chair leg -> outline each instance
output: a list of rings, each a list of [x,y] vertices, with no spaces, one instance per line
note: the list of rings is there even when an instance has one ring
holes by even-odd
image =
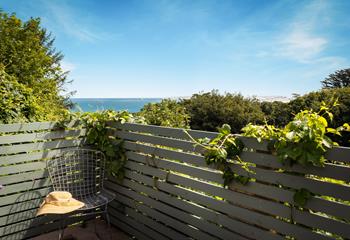
[[[111,228],[110,219],[109,214],[107,210],[108,210],[107,207],[108,209],[108,205],[106,205],[105,208],[104,214],[106,219],[108,228]]]
[[[95,218],[94,221],[94,230],[95,234],[99,239],[99,235],[97,231],[96,216]]]
[[[59,234],[59,240],[62,240],[64,235],[64,228],[61,228]]]
[[[106,220],[107,222],[109,234],[109,239],[112,239],[112,235],[111,228],[110,219],[107,209],[108,205],[106,205],[103,210],[102,214]],[[98,239],[102,239],[101,236],[97,230],[97,226],[96,222],[97,222],[95,218],[94,225],[95,235],[96,235]]]
[[[107,210],[108,210],[108,203],[105,207],[104,212],[103,214],[106,221],[107,222],[108,230],[109,239],[111,240],[112,238],[112,233],[111,229],[110,218],[109,214]]]
[[[106,217],[108,228],[111,228],[110,220],[109,213],[108,212],[104,213],[106,214]]]
[[[62,240],[64,235],[65,226],[64,225],[64,216],[62,216],[60,222],[59,236],[59,240]]]

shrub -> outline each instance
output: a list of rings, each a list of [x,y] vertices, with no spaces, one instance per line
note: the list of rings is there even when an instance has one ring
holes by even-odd
[[[291,112],[290,111],[290,107],[288,103],[286,103],[278,101],[273,101],[275,102],[261,102],[260,106],[265,116],[267,123],[275,126],[280,127],[285,125],[291,120],[292,116]]]
[[[333,101],[337,98],[339,105],[331,110],[333,114],[333,121],[330,122],[330,127],[336,127],[350,122],[350,87],[343,87],[345,88],[324,89],[320,91],[308,93],[308,94],[301,96],[289,102],[290,109],[292,114],[296,114],[302,110],[311,109],[315,111],[319,111],[321,106],[322,101],[326,102]],[[341,145],[346,146],[350,146],[350,132],[345,132],[340,136],[331,136],[332,140],[337,142]]]
[[[189,116],[185,109],[183,105],[179,103],[175,100],[168,99],[164,99],[159,103],[151,103],[147,104],[143,107],[139,113],[139,117],[140,116],[144,117],[147,123],[153,125],[173,127],[184,128],[189,128]]]
[[[222,95],[216,90],[211,91],[211,92],[195,94],[189,99],[183,101],[183,103],[190,116],[190,125],[192,129],[197,129],[211,131],[216,131],[218,127],[226,123],[230,125],[233,133],[238,133],[242,127],[249,123],[262,123],[264,120],[264,114],[261,110],[259,103],[256,99],[245,98],[240,94],[233,94],[227,93]]]

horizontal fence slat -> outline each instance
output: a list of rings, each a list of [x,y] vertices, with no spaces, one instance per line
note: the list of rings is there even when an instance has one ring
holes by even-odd
[[[120,196],[122,203],[118,202],[119,204],[123,206],[125,213],[126,214],[131,215],[136,220],[141,221],[142,223],[147,225],[155,230],[165,234],[167,236],[171,239],[188,239],[188,237],[179,232],[174,230],[168,226],[165,225],[157,221],[156,221],[143,213],[136,210],[134,204],[130,204],[130,201],[126,200],[126,201],[122,199],[128,199],[122,195]],[[115,202],[119,200],[118,197],[115,201],[110,204],[113,206]],[[138,215],[137,220],[136,218]]]
[[[49,150],[37,152],[24,153],[11,155],[5,156],[0,156],[0,166],[3,165],[17,164],[18,163],[33,161],[43,159],[48,159],[53,157],[57,155],[61,155],[63,152],[76,149],[79,147],[74,147],[68,148],[70,147],[66,148],[50,150]]]
[[[267,182],[274,184],[281,185],[292,188],[297,189],[305,188],[316,194],[330,196],[340,199],[345,200],[350,200],[350,186],[346,185],[335,184],[328,182],[319,181],[314,179],[301,177],[302,176],[297,176],[279,172],[275,171],[268,170],[260,168],[250,168],[256,173],[252,177],[260,181]],[[233,171],[239,174],[248,176],[249,175],[238,166],[232,166]]]
[[[31,123],[24,123],[4,124],[0,124],[0,133],[4,133],[23,132],[32,131],[49,130],[58,129],[60,125],[57,125],[57,122],[33,122]],[[80,121],[79,121],[74,120],[66,124],[66,128],[71,128],[76,127],[80,125]]]
[[[168,177],[168,181],[176,180],[176,183],[186,186],[221,197],[237,205],[244,207],[248,209],[254,209],[259,211],[289,219],[293,216],[293,220],[298,223],[314,228],[318,228],[347,237],[350,236],[350,229],[346,224],[326,217],[320,216],[303,211],[300,211],[294,207],[292,211],[291,208],[282,204],[255,197],[242,194],[225,189],[209,184],[195,180],[182,177],[180,176],[172,175]]]
[[[128,149],[142,152],[162,157],[167,157],[170,159],[178,159],[187,163],[194,164],[202,166],[206,166],[206,164],[203,157],[201,156],[191,154],[182,152],[176,152],[172,150],[157,148],[154,147],[126,141],[123,146]],[[272,198],[280,201],[287,202],[293,205],[293,196],[294,192],[287,190],[254,182],[252,182],[247,186],[242,187],[238,184],[233,184],[233,186],[238,187],[241,191],[246,189],[249,193],[254,194],[262,195],[264,197]],[[346,219],[350,214],[350,208],[346,205],[334,202],[327,201],[323,199],[313,198],[307,202],[307,207],[313,210],[318,211],[324,212],[334,216],[338,216]]]
[[[311,174],[316,176],[327,177],[335,179],[342,180],[349,182],[350,180],[350,166],[330,164],[329,163],[325,164],[325,167],[307,167],[295,164],[292,166],[284,165],[279,162],[277,157],[270,154],[254,152],[242,152],[240,157],[243,161],[253,163],[262,166],[277,169],[282,169],[287,171],[292,172],[307,174]]]
[[[185,162],[189,164],[201,167],[209,168],[213,168],[212,166],[208,166],[205,162],[204,157],[200,155],[196,155],[189,153],[181,152],[173,150],[161,148],[158,148],[154,146],[145,145],[140,143],[125,141],[123,145],[124,148],[128,150],[149,154],[172,160],[178,160],[182,162]]]
[[[138,132],[149,133],[160,136],[170,137],[174,138],[183,139],[189,140],[190,139],[186,133],[185,134],[184,129],[178,128],[166,127],[162,127],[153,125],[149,125],[130,123],[123,123],[123,124],[116,122],[110,122],[107,124],[111,127],[123,130],[130,131]],[[209,138],[213,138],[218,135],[216,134],[218,133],[205,131],[193,130],[187,129],[186,131],[195,139],[208,137]]]
[[[24,221],[13,224],[6,226],[0,228],[0,235],[5,239],[30,239],[35,236],[40,235],[44,233],[53,231],[59,229],[60,223],[58,222],[59,216],[49,215],[51,216],[28,219]],[[90,214],[87,216],[73,216],[68,218],[65,222],[64,227],[78,222],[89,220],[93,218]]]
[[[271,185],[267,185],[257,182],[251,182],[246,185],[241,185],[236,183],[232,183],[229,188],[232,190],[260,196],[264,198],[285,202],[290,204],[294,204],[293,196],[295,192],[290,190],[284,189]],[[312,197],[306,202],[305,208],[310,209],[317,212],[321,212],[344,219],[348,219],[350,215],[350,210],[349,206],[341,203],[330,201],[316,197]]]
[[[35,215],[37,211],[37,209],[40,205],[41,201],[38,199],[32,203],[26,202],[23,204],[27,204],[29,203],[32,207],[33,208],[29,209],[19,212],[18,211],[13,213],[13,215],[11,211],[8,215],[0,217],[0,227],[3,227],[7,225],[14,224],[18,222],[24,221],[26,220],[35,218]],[[21,203],[17,204],[14,204],[14,206],[20,208],[21,206],[22,208]],[[14,210],[15,210],[15,208],[11,209]]]
[[[127,140],[136,141],[154,144],[156,145],[160,145],[175,148],[179,148],[185,151],[198,152],[203,151],[203,147],[199,146],[192,142],[183,140],[167,138],[156,136],[142,134],[130,132],[120,131],[116,131],[114,136]]]
[[[190,202],[179,199],[163,192],[158,191],[151,189],[143,187],[139,183],[138,186],[140,191],[140,188],[149,195],[153,193],[153,197],[172,205],[206,219],[217,223],[226,227],[232,231],[240,232],[242,235],[242,227],[236,228],[243,225],[243,232],[251,237],[265,236],[267,232],[253,227],[240,222],[238,222],[222,214],[209,209],[201,207]],[[154,183],[153,179],[144,175],[141,175],[128,170],[126,172],[126,177],[147,184],[151,187]],[[221,228],[222,233],[218,233],[218,231],[214,230],[220,238],[221,234],[225,234],[226,237],[222,239],[245,239],[245,238],[237,234]],[[284,239],[276,234],[273,235],[267,234],[266,237],[270,239]],[[133,183],[129,181],[122,182],[127,187],[135,186],[136,183]],[[244,231],[244,230],[250,227],[252,231]],[[235,227],[231,227],[234,225]]]
[[[236,206],[212,199],[211,199],[206,196],[186,190],[182,190],[186,196],[193,194],[198,198],[203,198],[207,200],[212,201],[218,206],[223,204],[221,211],[228,212],[232,213],[235,217],[244,217],[245,221],[249,221],[255,224],[268,228],[275,229],[280,232],[285,234],[289,234],[297,236],[310,237],[310,238],[318,236],[316,237],[327,239],[327,238],[318,234],[312,233],[311,231],[301,228],[296,225],[292,225],[287,223],[256,212],[253,212],[246,209],[240,208]],[[133,169],[137,171],[142,171],[143,173],[150,174],[148,171],[151,167],[144,166],[141,168],[137,167]],[[163,174],[163,176],[166,175],[166,179],[172,183],[174,177],[179,177],[172,174]],[[157,185],[158,187],[163,183],[158,181]]]
[[[42,170],[32,171],[33,172],[19,173],[10,175],[0,176],[0,183],[3,185],[11,184],[15,183],[19,183],[25,181],[42,178],[48,177],[48,172],[41,169]]]
[[[43,225],[32,228],[26,231],[25,232],[25,236],[24,234],[25,239],[31,239],[32,237],[40,235],[44,233],[45,232],[51,232],[59,229],[59,224],[56,220],[56,222],[50,222],[46,221],[47,223]],[[64,227],[68,227],[73,224],[80,223],[86,221],[93,220],[94,218],[94,216],[88,215],[84,216],[74,216],[67,219],[63,226]]]
[[[194,139],[207,138],[211,139],[217,136],[218,132],[213,132],[194,130],[186,129],[186,133],[183,129],[179,128],[163,127],[151,125],[147,125],[131,123],[126,123],[122,124],[115,122],[111,122],[113,123],[109,123],[109,126],[126,131],[130,131],[144,133],[150,133],[154,135],[167,137],[180,139],[185,140],[191,140],[188,134]],[[244,143],[246,147],[251,148],[258,150],[267,151],[268,149],[268,142],[266,141],[259,142],[255,139],[238,135],[235,135]]]
[[[36,204],[32,204],[39,200],[40,201],[42,201],[43,197],[44,196],[38,195],[35,199],[35,197],[28,200],[25,199],[27,198],[19,199],[24,201],[19,201],[19,200],[13,204],[21,203],[19,202],[23,203],[21,207],[20,208],[14,207],[11,205],[1,206],[0,209],[0,215],[1,217],[6,215],[13,214],[15,213],[33,209],[33,208],[37,208],[37,206]]]
[[[38,161],[34,162],[31,162],[22,164],[12,165],[5,167],[1,167],[0,172],[1,175],[2,175],[25,172],[30,171],[47,168],[46,167],[46,161]],[[1,177],[0,178],[1,180]]]
[[[191,201],[185,201],[176,197],[175,200],[178,204],[174,203],[176,207],[186,210],[213,222],[223,226],[232,231],[238,233],[243,234],[249,237],[253,237],[257,238],[266,236],[269,239],[284,239],[280,236],[275,234],[267,233],[265,231],[235,220],[223,214],[208,208],[200,206]],[[134,172],[126,169],[126,177],[141,182],[150,186],[154,185],[154,180],[147,176],[140,174]],[[172,194],[171,188],[166,187],[172,186],[168,183],[161,183],[160,190],[168,191],[169,195],[164,192],[159,191],[154,195],[164,202],[168,202],[167,199],[172,198],[170,194]],[[226,235],[235,234],[230,237],[225,239],[245,239],[245,238],[229,231]],[[146,192],[149,194],[149,191]]]
[[[0,145],[5,144],[21,143],[25,142],[29,142],[45,140],[57,139],[62,138],[73,137],[77,137],[84,136],[86,133],[86,129],[77,129],[73,130],[65,130],[46,132],[28,133],[12,135],[8,135],[0,136]]]
[[[181,139],[186,140],[190,140],[190,139],[183,129],[177,128],[163,127],[150,125],[146,125],[131,123],[126,123],[122,124],[115,122],[111,122],[113,123],[109,123],[110,126],[119,129],[129,131],[148,133],[155,135],[161,136]],[[350,148],[342,147],[334,147],[326,152],[326,158],[330,160],[335,161],[350,162]],[[267,151],[268,149],[268,142],[264,140],[259,143],[255,138],[245,137],[240,135],[236,135],[244,144],[247,148],[251,148],[256,150]],[[194,130],[185,130],[195,139],[208,137],[209,138],[214,138],[218,133],[214,132],[210,132]]]
[[[159,200],[169,205],[175,206],[177,208],[187,212],[190,214],[198,215],[196,216],[203,218],[203,216],[206,213],[210,215],[210,219],[216,218],[218,217],[214,212],[205,211],[208,209],[200,208],[195,205],[187,203],[177,198],[168,195],[159,191],[153,189],[149,187],[144,186],[138,183],[130,181],[125,179],[122,185],[132,189],[135,191],[145,193],[155,199],[159,201]],[[202,230],[220,238],[225,239],[245,239],[238,235],[228,231],[212,223],[208,222],[204,219],[198,224],[193,226],[203,229]],[[193,212],[197,209],[196,214]]]
[[[323,182],[312,179],[302,177],[259,168],[252,168],[250,169],[256,173],[254,174],[249,174],[238,166],[234,165],[232,168],[234,172],[238,173],[245,176],[249,176],[257,179],[263,181],[275,184],[281,184],[285,186],[295,188],[295,189],[306,188],[312,192],[318,194],[324,195],[331,196],[345,200],[350,200],[350,188],[349,186],[330,183],[328,182]],[[193,167],[183,165],[180,167],[181,164],[172,162],[174,163],[169,162],[168,165],[173,166],[178,165],[174,171],[179,171],[187,174],[192,171],[192,175],[201,172],[200,175],[195,175],[198,177],[223,184],[222,177],[220,173],[209,172],[201,169],[197,169]],[[152,158],[160,166],[165,160],[160,159],[155,157],[151,157],[143,156],[139,154],[132,152],[128,152],[127,155],[128,157],[132,157],[133,160],[137,160],[142,161],[146,164],[152,164]]]
[[[279,162],[276,156],[270,155],[265,153],[251,152],[243,152],[240,157],[245,161],[257,164],[261,166],[279,169],[284,169],[288,171],[307,174],[312,174],[323,177],[328,177],[332,178],[346,181],[350,181],[350,167],[341,165],[336,165],[327,163],[324,168],[318,167],[304,167],[299,165],[289,166],[284,165]],[[127,141],[124,143],[124,147],[129,150],[150,154],[174,160],[179,160],[191,164],[203,167],[211,167],[206,164],[203,156],[201,156],[183,152],[177,152],[173,150],[158,148],[153,146],[149,146],[134,142]]]
[[[119,203],[123,208],[123,214],[131,217],[136,221],[145,225],[146,225],[156,231],[168,237],[167,239],[175,239],[184,238],[184,236],[179,234],[179,233],[168,227],[167,226],[160,223],[137,211],[133,207],[133,206],[128,205],[124,205]],[[114,208],[116,205],[116,201],[111,202],[110,205]],[[112,215],[114,214],[112,213],[108,213]],[[120,208],[120,206],[117,207]]]
[[[136,221],[133,219],[120,213],[114,209],[112,208],[109,209],[111,215],[118,218],[119,219],[123,219],[123,221],[129,225],[134,227],[135,228],[139,231],[145,234],[151,238],[154,239],[165,240],[169,238],[167,238],[157,232],[145,225]]]
[[[137,203],[141,202],[159,211],[171,216],[165,223],[169,225],[176,226],[184,233],[196,239],[215,239],[214,237],[202,231],[199,227],[204,227],[203,222],[199,219],[189,214],[168,205],[160,202],[141,194],[131,190],[121,187],[116,186],[116,189],[118,189],[118,193],[124,194],[137,201]],[[188,225],[189,224],[199,229],[196,229]]]
[[[117,217],[113,215],[110,220],[112,225],[113,225],[121,229],[131,235],[136,237],[136,239],[144,240],[148,240],[152,239],[148,237],[139,231],[127,224],[122,221]]]
[[[222,178],[221,173],[215,173],[207,171],[203,169],[197,168],[179,163],[170,161],[156,157],[151,157],[134,152],[127,152],[126,155],[128,158],[149,165],[153,165],[157,167],[166,169],[170,170],[197,177],[203,179],[207,181],[219,182],[220,183],[222,182]]]
[[[33,200],[31,199],[36,199],[41,196],[41,197],[45,197],[52,189],[51,187],[44,187],[46,188],[38,189],[21,193],[15,194],[10,195],[1,197],[1,201],[0,204],[1,206],[8,205],[24,201]]]
[[[10,185],[3,187],[3,188],[0,192],[0,199],[2,195],[10,194],[23,191],[27,191],[31,189],[34,189],[42,187],[47,187],[51,185],[49,178],[45,178],[41,179],[33,179],[32,181],[15,184]]]
[[[333,148],[327,151],[326,156],[325,154],[326,159],[334,161],[339,161],[343,162],[350,163],[350,148],[348,147],[333,147]]]
[[[55,149],[68,147],[79,146],[83,145],[85,141],[84,139],[76,139],[72,140],[58,140],[43,142],[22,144],[9,146],[0,146],[0,154],[11,154],[23,152],[28,152],[42,150],[51,149]]]
[[[188,239],[191,237],[185,236],[186,232],[181,231],[184,225],[187,230],[188,226],[168,216],[167,215],[145,205],[134,201],[130,196],[126,196],[119,194],[118,194],[117,198],[118,202],[122,202],[121,203],[132,207],[140,212],[147,214],[148,216],[153,218],[157,220],[157,222],[162,222],[162,223],[172,227],[175,228],[179,229],[182,233],[178,233],[177,237],[174,239]],[[115,191],[117,193],[119,192],[118,191],[121,187],[117,185],[110,185],[109,187]]]

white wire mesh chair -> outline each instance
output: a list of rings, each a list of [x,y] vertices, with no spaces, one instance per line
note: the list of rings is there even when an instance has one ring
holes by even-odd
[[[110,225],[110,221],[107,209],[108,203],[110,202],[116,197],[115,194],[103,188],[105,168],[105,155],[100,151],[89,149],[77,149],[68,151],[57,157],[47,161],[47,167],[54,191],[67,191],[71,193],[74,198],[86,204],[81,208],[72,213],[82,212],[84,215],[93,214],[98,214],[102,213],[105,217],[109,227]],[[61,227],[59,235],[59,239],[63,239],[64,229],[64,217],[61,218]],[[96,209],[100,207],[101,211],[87,211]]]

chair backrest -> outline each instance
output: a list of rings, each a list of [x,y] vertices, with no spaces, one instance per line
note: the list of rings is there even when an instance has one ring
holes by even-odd
[[[99,151],[87,149],[77,149],[63,153],[62,155],[47,161],[47,167],[54,191],[67,191],[71,193],[73,197],[79,199],[89,195],[98,193],[103,187],[105,163],[105,157],[103,153]]]

